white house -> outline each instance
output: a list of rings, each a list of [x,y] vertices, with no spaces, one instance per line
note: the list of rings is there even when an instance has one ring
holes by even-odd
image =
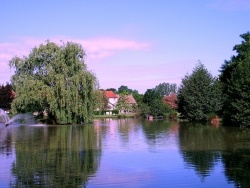
[[[118,101],[118,97],[119,99],[118,95],[117,95],[112,91],[104,91],[104,94],[105,96],[108,100],[108,107],[110,110],[114,110],[116,105]]]

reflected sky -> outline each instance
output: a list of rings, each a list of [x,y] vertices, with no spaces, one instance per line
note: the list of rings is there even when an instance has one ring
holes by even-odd
[[[1,165],[0,172],[0,187],[7,187],[11,186],[9,184],[11,181],[12,176],[11,169],[12,166],[14,161],[15,161],[15,157],[14,155],[8,156],[6,156],[0,155],[0,167]]]
[[[67,160],[58,158],[59,161],[70,162],[71,165],[83,165],[75,172],[77,177],[81,177],[81,173],[83,173],[82,185],[88,187],[181,187],[235,187],[235,180],[230,173],[224,172],[231,169],[228,165],[228,170],[224,164],[234,160],[233,167],[237,167],[236,155],[244,153],[230,152],[233,147],[238,149],[249,146],[248,132],[220,127],[216,129],[208,126],[180,124],[176,122],[158,121],[148,121],[136,119],[99,119],[88,125],[80,126],[15,127],[12,130],[11,127],[0,129],[0,187],[8,187],[18,178],[23,179],[22,172],[27,170],[31,173],[46,167],[46,173],[50,180],[54,180],[54,174],[49,173],[59,172],[48,166],[54,163],[44,161],[43,165],[25,169],[19,169],[27,167],[20,165],[20,162],[29,164],[29,161],[22,157],[23,154],[33,153],[33,162],[40,159],[41,154],[45,154],[49,159],[53,161],[58,154],[69,159]],[[242,182],[236,182],[240,185],[249,183],[240,176]],[[57,169],[65,169],[57,160]],[[68,177],[63,171],[59,171],[62,177]],[[242,160],[249,161],[247,157],[242,154]],[[94,170],[83,170],[94,167]],[[26,143],[29,147],[21,146]],[[75,159],[69,156],[80,157]],[[75,176],[73,171],[70,176]],[[26,152],[21,152],[25,148]],[[87,160],[85,157],[91,157]]]
[[[0,187],[9,187],[10,185],[11,180],[13,179],[12,172],[11,173],[12,166],[15,161],[15,155],[14,144],[12,140],[11,140],[13,137],[12,132],[7,128],[5,128],[4,124],[1,124],[0,122]]]
[[[163,124],[164,128],[157,131],[150,131],[148,138],[145,134],[142,126],[159,126],[151,122],[148,122],[143,125],[140,121],[128,119],[119,121],[110,119],[111,120],[99,120],[95,122],[95,127],[108,126],[104,136],[102,149],[103,149],[101,165],[96,176],[92,177],[88,183],[88,187],[109,186],[114,187],[118,185],[124,187],[166,187],[186,187],[190,186],[195,187],[199,187],[202,185],[234,187],[230,185],[226,181],[220,164],[214,168],[209,177],[204,179],[189,166],[184,163],[182,157],[180,157],[179,140],[179,124]],[[122,126],[126,123],[132,125],[121,133]],[[126,140],[122,138],[125,131],[130,132],[128,138]],[[147,139],[152,137],[152,141]],[[218,179],[220,181],[214,181],[214,179]]]

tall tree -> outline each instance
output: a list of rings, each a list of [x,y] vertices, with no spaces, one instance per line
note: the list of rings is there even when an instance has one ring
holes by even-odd
[[[28,57],[18,58],[20,57],[14,57],[10,62],[11,67],[15,68],[15,73],[12,77],[12,84],[16,93],[16,97],[12,105],[13,110],[17,113],[22,112],[47,111],[48,115],[53,122],[59,124],[82,123],[82,122],[86,123],[91,121],[93,117],[93,112],[95,108],[95,94],[96,78],[92,73],[87,70],[86,65],[84,61],[85,53],[81,45],[76,43],[68,42],[60,46],[54,43],[47,41],[46,43],[32,49],[32,50]]]
[[[164,102],[162,97],[161,94],[157,90],[153,89],[147,89],[143,97],[143,103],[145,104],[139,105],[139,109],[140,107],[142,112],[142,115],[162,116],[166,117],[171,110],[168,105]]]
[[[166,96],[167,94],[167,96],[171,94],[169,93],[176,93],[177,91],[177,84],[173,84],[167,83],[163,82],[165,83],[161,83],[155,87],[155,90],[161,94],[161,96]]]
[[[143,98],[143,102],[148,105],[150,105],[153,100],[158,99],[162,99],[161,94],[157,91],[154,89],[147,89],[147,90],[144,95]]]
[[[118,89],[118,93],[124,93],[125,92],[129,94],[132,93],[132,89],[129,89],[128,86],[121,85]]]
[[[223,105],[222,111],[223,115],[223,120],[225,125],[230,124],[241,126],[249,126],[250,124],[250,76],[249,71],[250,73],[250,33],[248,32],[240,35],[243,40],[241,44],[235,45],[233,49],[237,54],[230,59],[231,60],[225,62],[222,66],[220,80],[222,82],[224,98],[225,98]]]
[[[95,101],[96,105],[96,109],[94,109],[99,111],[99,113],[100,113],[105,110],[108,109],[108,100],[105,95],[103,90],[96,90],[95,93],[96,93],[95,96],[96,97]]]
[[[152,115],[156,117],[157,116],[167,117],[171,110],[169,106],[161,99],[155,99],[151,101],[150,106],[150,115]]]
[[[143,97],[144,95],[139,93],[138,90],[133,90],[132,92],[132,96],[133,96],[137,104],[142,103],[143,99]]]
[[[0,108],[7,110],[10,110],[11,106],[11,104],[15,96],[15,94],[13,90],[11,85],[8,83],[5,85],[0,85]]]
[[[221,93],[220,86],[217,79],[212,76],[200,61],[194,69],[191,75],[186,75],[183,79],[177,95],[178,110],[181,114],[181,117],[193,121],[200,121],[207,120],[210,114],[218,112],[221,108],[222,103],[221,98]]]

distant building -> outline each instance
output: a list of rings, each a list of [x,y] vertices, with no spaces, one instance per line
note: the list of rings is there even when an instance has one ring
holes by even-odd
[[[116,94],[112,91],[104,91],[104,95],[108,100],[108,106],[109,110],[114,110],[116,105],[118,101],[119,95]]]
[[[170,93],[168,96],[164,96],[163,99],[166,103],[167,104],[168,104],[170,108],[177,109],[177,97],[176,93],[172,93],[174,92]]]
[[[126,95],[119,95],[118,104],[119,113],[133,113],[137,103],[132,94],[128,94]]]
[[[104,96],[107,98],[108,102],[108,108],[107,110],[113,111],[111,110],[116,110],[116,106],[120,97],[120,95],[118,94],[116,94],[112,91],[102,91],[104,92]],[[130,95],[125,95],[125,101],[128,105],[132,107],[132,106],[137,104],[135,99],[134,98],[132,94],[128,94]]]
[[[135,105],[133,104],[137,104],[137,103],[132,94],[130,94],[126,96],[127,98],[128,104]]]

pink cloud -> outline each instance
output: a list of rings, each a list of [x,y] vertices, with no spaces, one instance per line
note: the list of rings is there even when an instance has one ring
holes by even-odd
[[[88,61],[91,61],[104,59],[113,55],[121,51],[127,50],[134,51],[146,51],[150,50],[150,44],[146,42],[142,42],[133,40],[129,40],[118,38],[107,37],[103,37],[87,39],[79,39],[62,36],[52,37],[51,41],[58,43],[60,43],[70,41],[75,42],[81,44],[86,52]]]
[[[79,42],[85,49],[87,54],[88,60],[92,61],[94,60],[106,58],[115,54],[119,52],[120,51],[128,50],[137,51],[146,51],[150,49],[150,45],[148,43],[122,39],[114,38],[95,38],[97,39],[81,40],[76,40],[76,42]]]
[[[87,61],[94,62],[97,60],[99,61],[106,58],[110,57],[115,54],[119,52],[127,50],[134,51],[146,51],[150,49],[150,45],[149,43],[132,40],[120,39],[122,38],[103,37],[87,39],[81,39],[73,38],[65,36],[56,36],[49,39],[44,39],[33,37],[13,37],[15,42],[0,43],[0,60],[1,70],[0,83],[4,83],[10,79],[10,69],[9,71],[8,63],[13,57],[17,56],[21,57],[26,56],[30,53],[31,49],[43,43],[47,40],[54,42],[58,44],[63,44],[63,42],[72,41],[81,44],[86,52],[87,56]]]
[[[58,44],[62,44],[64,42],[70,41],[80,43],[86,51],[88,57],[99,59],[105,58],[111,56],[119,51],[128,50],[132,50],[134,51],[141,50],[145,51],[150,49],[150,44],[145,42],[141,42],[133,40],[129,40],[117,38],[108,37],[104,37],[88,39],[82,39],[72,38],[65,36],[56,36],[48,40],[54,42]],[[42,43],[43,43],[48,39],[43,39],[31,37],[15,37],[17,42],[13,43],[0,43],[0,49],[6,58],[10,56],[12,57],[16,55],[27,55],[33,47],[37,46]]]
[[[149,44],[147,43],[143,43],[131,40],[127,40],[114,38],[96,38],[98,39],[86,40],[82,41],[85,45],[90,51],[107,50],[144,50],[148,50],[149,48]]]
[[[104,59],[113,55],[115,53],[111,51],[99,51],[90,53],[89,54],[87,50],[86,54],[87,52],[87,58],[90,60],[100,59]]]
[[[4,60],[8,60],[12,58],[12,56],[11,55],[6,53],[7,54],[0,54],[0,59]]]

